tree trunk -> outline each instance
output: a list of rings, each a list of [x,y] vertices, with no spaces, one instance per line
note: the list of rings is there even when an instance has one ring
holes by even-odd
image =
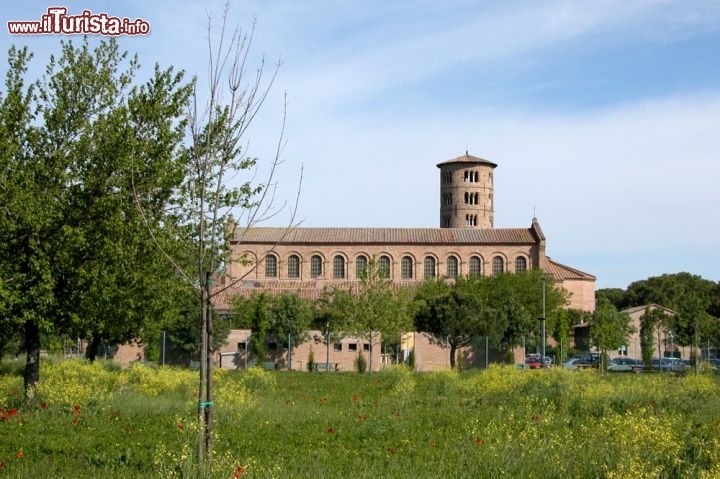
[[[205,448],[207,460],[210,461],[212,454],[213,416],[213,389],[212,385],[213,355],[214,348],[213,345],[213,337],[214,333],[212,307],[210,301],[210,286],[211,282],[210,273],[207,273],[206,284],[206,294],[205,292],[206,302],[204,305],[205,310],[207,333],[207,353],[206,357],[207,361],[206,374],[206,396],[207,406],[205,409]]]
[[[27,353],[27,357],[24,372],[24,388],[25,400],[30,401],[36,396],[39,385],[40,373],[40,354],[41,342],[39,325],[33,320],[29,320],[25,322],[25,345]]]
[[[370,336],[369,351],[369,355],[368,366],[369,364],[368,371],[370,373],[372,373],[373,369],[373,363],[372,359],[373,355],[373,336],[371,332]]]
[[[100,334],[94,334],[90,342],[87,347],[85,356],[90,362],[94,362],[97,356],[97,352],[101,344],[102,338]]]
[[[456,366],[456,355],[457,347],[455,343],[451,341],[449,344],[450,344],[450,368],[454,370]]]
[[[200,357],[200,372],[198,398],[198,428],[197,451],[198,461],[201,472],[205,466],[207,458],[206,442],[205,411],[207,406],[206,402],[207,382],[207,319],[207,312],[206,308],[207,296],[207,288],[202,284],[200,297],[201,305],[201,326],[200,330],[201,334]]]

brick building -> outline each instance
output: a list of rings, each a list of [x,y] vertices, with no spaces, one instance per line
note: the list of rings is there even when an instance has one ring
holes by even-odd
[[[236,283],[217,297],[216,307],[222,311],[234,295],[249,295],[259,291],[271,292],[292,291],[306,298],[317,298],[325,286],[351,288],[358,283],[361,269],[374,257],[382,270],[398,288],[433,277],[453,278],[459,275],[489,275],[540,268],[552,276],[556,284],[570,292],[570,307],[590,311],[595,309],[595,277],[552,260],[545,255],[546,239],[536,218],[525,228],[494,228],[493,191],[493,175],[496,164],[471,155],[467,154],[436,165],[440,171],[440,228],[285,228],[255,227],[243,230],[232,240],[232,254],[237,260],[228,264],[219,282],[220,286]],[[435,368],[448,362],[442,357],[447,354],[442,345],[424,341],[415,341],[417,358],[426,357],[427,364]],[[416,349],[422,342],[435,350],[420,351]]]

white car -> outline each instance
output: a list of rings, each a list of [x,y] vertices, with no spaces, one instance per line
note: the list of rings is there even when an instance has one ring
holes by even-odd
[[[575,357],[572,357],[567,359],[566,361],[562,363],[562,368],[570,370],[574,370],[578,369],[578,367],[577,362],[578,364],[581,358],[578,356]]]

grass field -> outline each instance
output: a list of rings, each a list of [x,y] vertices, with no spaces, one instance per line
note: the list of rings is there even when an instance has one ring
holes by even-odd
[[[569,372],[558,369],[530,371],[501,366],[475,372],[414,373],[399,366],[374,374],[246,371],[216,371],[214,458],[210,469],[199,475],[195,466],[197,372],[139,365],[125,371],[78,361],[43,364],[40,396],[32,406],[23,406],[21,377],[10,371],[0,377],[0,477],[94,478],[98,477],[321,478],[720,478],[720,381],[714,375],[599,375],[594,371]]]

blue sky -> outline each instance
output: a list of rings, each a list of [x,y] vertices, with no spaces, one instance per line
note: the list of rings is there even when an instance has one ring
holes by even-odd
[[[288,100],[287,139],[276,197],[293,201],[301,166],[305,170],[299,212],[304,226],[435,227],[439,225],[439,174],[435,164],[468,152],[499,164],[495,174],[495,227],[528,227],[535,213],[548,239],[547,252],[554,260],[598,276],[597,287],[626,287],[629,283],[659,274],[686,271],[720,281],[720,187],[720,2],[683,0],[494,1],[248,0],[231,3],[230,22],[248,28],[254,15],[257,19],[253,59],[263,55],[270,64],[282,58],[278,80],[251,134],[250,153],[261,158],[271,157],[279,129],[284,93]],[[86,9],[119,17],[142,18],[152,25],[149,36],[119,37],[121,47],[138,55],[147,72],[155,62],[202,75],[206,68],[207,11],[220,15],[224,2],[139,1],[63,2],[72,15]],[[3,28],[2,44],[28,45],[36,54],[36,73],[58,47],[61,36],[13,37]],[[34,1],[4,5],[2,21],[39,19],[50,5]],[[284,225],[287,213],[275,216],[269,225]]]

